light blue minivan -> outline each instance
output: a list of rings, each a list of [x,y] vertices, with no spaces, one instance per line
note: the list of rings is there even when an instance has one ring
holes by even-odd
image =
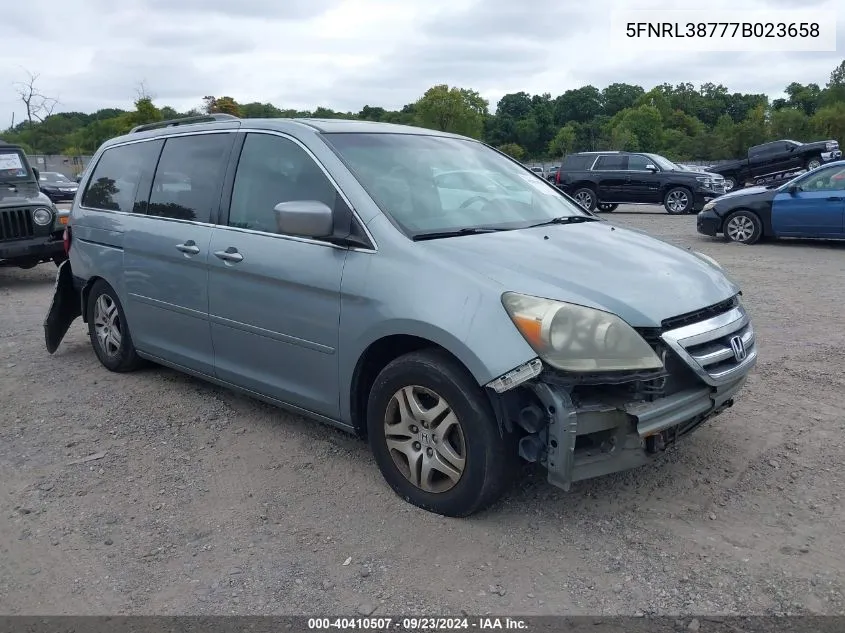
[[[214,114],[142,126],[101,146],[81,182],[64,238],[69,260],[61,265],[45,329],[47,350],[53,354],[73,321],[81,315],[98,358],[109,371],[127,372],[147,361],[165,365],[367,437],[386,481],[401,497],[418,506],[450,516],[466,516],[495,502],[513,479],[519,462],[535,462],[547,470],[550,483],[568,490],[572,482],[642,465],[683,435],[732,405],[758,355],[754,332],[737,287],[711,259],[601,220],[524,166],[476,140],[425,129],[359,121],[300,119],[250,120]]]

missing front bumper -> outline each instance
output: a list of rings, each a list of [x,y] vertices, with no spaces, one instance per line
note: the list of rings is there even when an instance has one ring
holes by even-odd
[[[747,381],[744,376],[733,382],[717,388],[705,387],[690,389],[649,402],[638,402],[621,405],[587,404],[576,407],[565,388],[541,382],[530,383],[530,387],[545,410],[548,421],[543,438],[545,459],[541,460],[547,468],[549,483],[568,491],[573,482],[631,469],[648,463],[655,455],[734,404],[732,399]],[[530,451],[530,444],[539,440],[523,438],[525,453]]]

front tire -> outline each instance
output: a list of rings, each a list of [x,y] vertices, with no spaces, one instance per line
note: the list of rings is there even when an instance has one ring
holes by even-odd
[[[414,505],[435,513],[453,517],[468,516],[489,506],[501,497],[510,481],[517,458],[516,446],[509,436],[503,438],[487,397],[466,369],[444,351],[424,350],[403,355],[390,363],[378,374],[369,394],[367,410],[367,426],[369,442],[382,475],[397,495]]]
[[[805,166],[808,171],[815,169],[821,166],[822,162],[820,156],[813,156],[808,159]]]
[[[674,187],[665,193],[664,202],[664,206],[669,214],[678,215],[687,214],[693,207],[692,193],[684,187]]]
[[[114,372],[130,372],[140,367],[144,363],[136,353],[125,317],[125,313],[114,289],[102,279],[94,283],[89,294],[86,308],[90,339],[97,357],[106,368]]]
[[[595,211],[597,204],[597,200],[595,192],[591,189],[587,187],[576,189],[576,191],[572,194],[573,199],[581,206],[589,211]]]
[[[762,235],[762,223],[757,215],[749,211],[740,210],[730,215],[725,222],[723,231],[725,238],[731,241],[749,245],[754,244],[759,241]]]
[[[738,183],[737,179],[733,176],[725,176],[724,181],[725,193],[729,192],[734,190],[738,188]]]

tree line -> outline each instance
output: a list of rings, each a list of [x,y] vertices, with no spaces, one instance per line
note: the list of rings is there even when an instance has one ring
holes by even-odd
[[[135,125],[206,113],[226,113],[241,117],[277,118],[286,117],[345,118],[413,125],[466,135],[482,140],[521,160],[555,160],[571,152],[615,149],[661,153],[675,160],[713,161],[743,156],[749,146],[781,138],[802,141],[834,139],[845,142],[845,60],[832,71],[826,86],[793,82],[785,88],[786,97],[772,100],[765,95],[731,92],[721,84],[706,83],[698,87],[690,83],[658,85],[648,90],[635,84],[615,83],[602,89],[589,85],[569,90],[556,97],[519,92],[502,96],[491,113],[490,104],[474,90],[446,85],[432,86],[417,100],[395,111],[367,104],[358,112],[341,112],[320,106],[312,111],[283,109],[269,103],[240,103],[230,96],[207,96],[196,109],[181,113],[168,106],[157,106],[142,84],[132,110],[102,109],[94,113],[68,112],[53,113],[58,101],[45,96],[36,85],[38,76],[33,74],[17,88],[26,112],[25,120],[9,127],[0,138],[23,146],[32,153],[69,156],[92,154],[103,141],[129,131]]]

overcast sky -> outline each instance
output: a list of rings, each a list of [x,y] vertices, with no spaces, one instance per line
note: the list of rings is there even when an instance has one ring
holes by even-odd
[[[14,84],[26,78],[24,69],[40,74],[37,86],[44,94],[60,99],[59,110],[91,112],[103,107],[129,107],[141,81],[159,104],[183,110],[200,105],[203,95],[229,95],[241,102],[262,101],[286,108],[312,109],[320,105],[343,111],[357,111],[366,104],[397,108],[416,99],[432,84],[443,83],[476,89],[494,105],[503,94],[520,91],[557,94],[589,83],[601,88],[613,82],[637,83],[648,88],[662,82],[722,83],[732,91],[767,93],[777,97],[790,81],[826,83],[831,70],[845,57],[845,20],[840,9],[836,52],[810,53],[640,52],[613,39],[610,32],[612,8],[639,9],[685,8],[691,0],[589,0],[186,0],[81,0],[72,4],[52,0],[5,2],[2,13],[3,43],[0,54],[0,128],[6,128],[14,112],[18,122],[24,114]],[[836,7],[830,0],[707,0],[693,5],[717,14],[720,8],[758,9],[761,20],[773,8]],[[830,10],[830,22],[838,17]]]

